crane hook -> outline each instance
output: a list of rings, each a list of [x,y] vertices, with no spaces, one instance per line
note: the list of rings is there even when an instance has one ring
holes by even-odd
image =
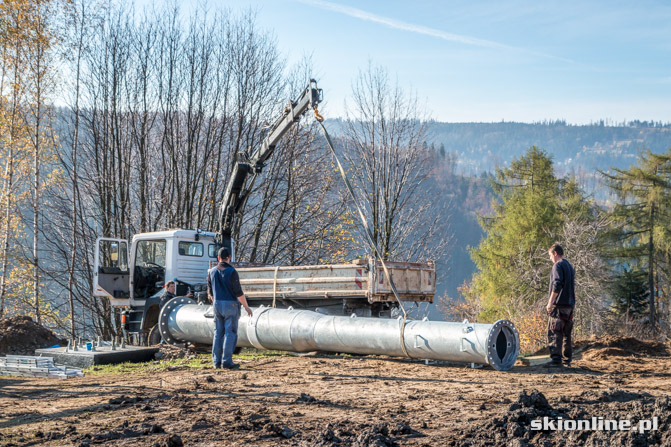
[[[320,115],[316,105],[312,107],[315,115],[316,120],[321,123],[324,119],[323,116]]]

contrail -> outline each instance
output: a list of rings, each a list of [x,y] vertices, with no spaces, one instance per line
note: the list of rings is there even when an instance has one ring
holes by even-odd
[[[571,60],[542,53],[532,51],[522,48],[507,45],[496,42],[464,35],[451,33],[423,26],[405,22],[367,12],[353,7],[345,6],[322,0],[298,0],[299,2],[329,10],[363,20],[381,24],[388,27],[401,30],[438,38],[448,41],[456,42],[468,45],[497,49],[503,49],[527,53],[546,58],[558,59],[566,62],[573,63]]]

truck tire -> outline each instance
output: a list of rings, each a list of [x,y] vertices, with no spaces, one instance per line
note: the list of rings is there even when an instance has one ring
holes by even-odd
[[[158,325],[159,324],[155,324],[151,329],[149,333],[147,341],[148,341],[148,346],[153,346],[157,345],[162,341],[162,337],[159,330]]]

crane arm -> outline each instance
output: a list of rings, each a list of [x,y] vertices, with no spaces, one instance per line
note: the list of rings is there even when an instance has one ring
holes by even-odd
[[[316,107],[322,100],[322,90],[317,88],[317,82],[312,78],[307,86],[296,101],[290,101],[281,114],[275,121],[260,145],[250,152],[246,151],[236,154],[236,160],[225,191],[219,214],[219,228],[216,239],[218,245],[228,248],[233,260],[236,258],[232,241],[232,233],[235,223],[240,217],[249,194],[256,178],[262,171],[266,162],[274,152],[276,146],[289,129],[293,126],[308,109]],[[247,181],[251,173],[251,181]]]

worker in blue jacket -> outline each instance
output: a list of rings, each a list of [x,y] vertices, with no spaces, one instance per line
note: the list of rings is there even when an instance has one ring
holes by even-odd
[[[218,253],[218,265],[208,271],[208,293],[213,304],[215,324],[212,352],[213,368],[221,368],[234,369],[239,368],[239,364],[233,363],[232,355],[237,343],[238,320],[240,316],[240,306],[243,305],[250,318],[252,313],[241,287],[237,271],[229,264],[231,257],[228,249],[222,247]]]

